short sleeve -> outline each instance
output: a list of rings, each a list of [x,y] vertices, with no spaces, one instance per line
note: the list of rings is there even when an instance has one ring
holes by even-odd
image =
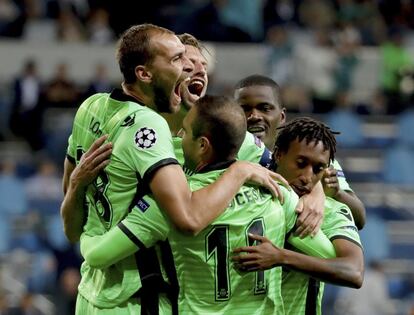
[[[348,206],[335,200],[331,198],[327,198],[326,203],[326,208],[324,220],[321,228],[325,235],[332,241],[339,238],[346,239],[362,247],[359,234],[353,218],[352,213]]]
[[[164,118],[151,110],[147,110],[139,113],[139,117],[134,125],[122,130],[114,146],[114,155],[118,156],[125,163],[129,164],[131,168],[135,170],[141,178],[150,178],[155,171],[160,167],[170,164],[178,164],[175,155],[171,133],[167,123]]]
[[[75,164],[76,162],[76,148],[73,142],[73,135],[70,135],[68,139],[68,145],[66,153],[67,158],[73,163]]]
[[[163,241],[167,238],[170,231],[170,221],[160,209],[154,199],[148,196],[146,196],[141,198],[126,217],[121,222],[118,226],[138,247],[142,247],[142,243],[147,248],[152,246],[159,241]]]

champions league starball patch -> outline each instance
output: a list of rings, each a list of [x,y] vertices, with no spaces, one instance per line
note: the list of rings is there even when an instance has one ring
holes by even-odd
[[[135,134],[135,138],[134,140],[137,147],[141,149],[148,149],[152,147],[156,142],[157,141],[157,137],[156,133],[153,129],[145,127],[143,127],[138,130]]]

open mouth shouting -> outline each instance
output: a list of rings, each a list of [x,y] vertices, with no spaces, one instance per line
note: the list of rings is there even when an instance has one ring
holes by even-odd
[[[174,112],[178,111],[182,100],[182,94],[181,87],[186,80],[182,80],[184,81],[179,81],[174,88],[173,92],[173,96],[171,104],[173,109],[172,111]]]
[[[182,87],[184,88],[182,92],[183,98],[183,102],[187,104],[188,104],[190,108],[199,98],[203,96],[205,92],[206,82],[203,78],[199,77],[192,77],[188,82],[187,84]]]

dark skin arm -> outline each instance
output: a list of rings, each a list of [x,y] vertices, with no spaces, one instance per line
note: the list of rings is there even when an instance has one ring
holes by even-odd
[[[61,206],[61,215],[64,227],[64,231],[66,236],[70,242],[77,242],[83,230],[83,225],[85,218],[85,212],[80,210],[84,208],[84,198],[87,186],[98,176],[99,172],[109,164],[109,158],[112,151],[112,143],[104,144],[108,136],[102,136],[92,144],[91,149],[82,156],[79,166],[76,166],[66,158],[64,164],[63,188],[65,196]]]
[[[360,288],[363,281],[364,265],[362,249],[354,243],[344,239],[337,239],[332,242],[336,250],[337,258],[329,259],[323,259],[305,255],[297,252],[277,247],[265,237],[257,235],[249,235],[251,239],[262,242],[256,246],[242,247],[238,248],[233,251],[236,255],[231,258],[241,270],[251,271],[264,270],[279,266],[283,266],[293,270],[299,271],[325,282],[355,288]]]
[[[325,196],[322,185],[319,181],[310,193],[302,196],[299,200],[298,204],[296,207],[295,211],[298,215],[296,223],[296,227],[295,234],[302,238],[309,235],[315,235],[319,230],[321,226],[323,221],[325,202]]]
[[[325,170],[324,176],[322,180],[323,188],[326,196],[331,197],[336,200],[347,205],[350,209],[354,218],[355,224],[360,231],[364,227],[366,218],[366,210],[364,205],[354,192],[350,191],[341,190],[340,188],[336,170],[332,166]]]

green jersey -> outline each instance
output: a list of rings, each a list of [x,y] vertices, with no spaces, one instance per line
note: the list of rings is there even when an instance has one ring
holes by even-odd
[[[271,167],[272,154],[265,146],[263,142],[258,138],[249,132],[246,132],[245,138],[239,150],[237,157],[238,160],[248,161],[252,162],[257,163],[267,168]],[[184,165],[184,156],[182,148],[182,137],[173,137],[174,152],[178,161],[180,165]],[[193,173],[184,168],[185,174],[190,174]]]
[[[270,270],[251,273],[238,271],[231,263],[230,257],[233,249],[242,246],[253,245],[247,233],[265,235],[278,246],[282,246],[284,242],[286,233],[293,227],[296,219],[295,210],[298,198],[294,192],[282,188],[285,195],[285,203],[282,207],[278,201],[273,201],[272,196],[253,186],[243,186],[223,214],[196,236],[185,235],[174,229],[167,218],[158,208],[155,202],[147,196],[141,199],[141,204],[134,209],[122,223],[122,229],[139,241],[138,246],[152,247],[157,241],[168,238],[171,246],[180,287],[179,302],[179,312],[185,314],[284,314],[280,290],[281,268],[274,268]],[[207,173],[198,173],[189,178],[189,185],[192,190],[196,190],[214,182],[225,170],[212,170]]]
[[[287,315],[302,315],[321,314],[321,306],[324,287],[324,283],[310,277],[303,273],[287,270],[283,270],[282,293],[285,309]],[[357,227],[356,227],[350,210],[346,205],[331,198],[326,198],[324,220],[321,228],[325,235],[332,241],[340,238],[348,240],[362,247]]]
[[[185,235],[174,229],[165,215],[158,208],[154,200],[147,196],[142,199],[135,209],[120,223],[119,227],[140,249],[150,247],[160,240],[168,239],[171,246],[180,288],[179,299],[179,311],[184,314],[284,314],[283,303],[281,297],[281,267],[268,270],[251,273],[238,271],[231,263],[230,257],[233,249],[254,244],[247,235],[250,233],[264,235],[270,239],[277,246],[283,246],[286,234],[293,228],[296,218],[295,209],[298,199],[296,194],[281,187],[284,194],[285,202],[283,207],[278,201],[274,201],[271,196],[260,189],[252,186],[243,186],[222,215],[196,236]],[[192,190],[197,190],[213,182],[222,174],[224,170],[213,170],[210,165],[208,173],[199,173],[189,178],[189,185]]]
[[[171,134],[167,123],[159,114],[147,107],[139,105],[134,99],[126,95],[120,90],[115,90],[110,94],[95,94],[83,102],[76,114],[67,152],[68,158],[78,163],[82,155],[98,137],[104,134],[110,134],[109,140],[114,143],[110,164],[99,175],[93,184],[88,186],[86,194],[87,221],[84,227],[84,233],[91,235],[98,235],[115,226],[124,218],[140,197],[148,192],[148,184],[155,171],[165,165],[177,163],[174,153]],[[140,256],[139,261],[133,256],[127,258],[117,263],[106,271],[93,268],[84,263],[81,268],[82,279],[79,288],[79,293],[91,303],[99,307],[112,307],[125,301],[140,289],[145,265],[157,266],[157,261],[145,262],[146,256],[157,258],[152,252],[148,254]],[[147,272],[154,274],[154,269]]]

